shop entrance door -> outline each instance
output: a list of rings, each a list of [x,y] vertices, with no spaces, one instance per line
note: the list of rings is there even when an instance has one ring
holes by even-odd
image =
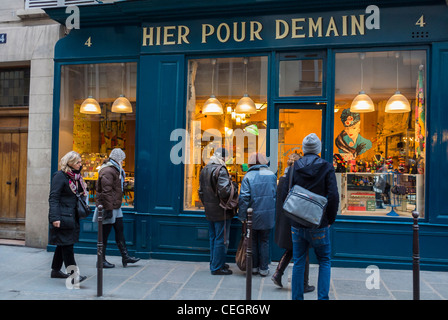
[[[323,127],[326,104],[289,104],[277,106],[276,111],[278,130],[278,179],[284,174],[288,159],[294,152],[303,157],[302,144],[303,139],[310,133],[315,133],[321,140],[323,147],[326,143],[321,138],[325,136],[323,132]],[[273,261],[278,261],[285,251],[280,248],[273,242],[271,256]]]
[[[25,220],[26,188],[27,152],[28,128],[28,108],[5,109],[0,111],[0,213],[0,238],[23,240],[25,239]]]
[[[289,105],[278,109],[278,168],[279,176],[283,175],[286,167],[288,158],[291,154],[296,153],[303,156],[302,145],[303,140],[309,133],[315,133],[321,140],[323,145],[322,137],[323,109],[323,105],[308,104],[306,105]]]

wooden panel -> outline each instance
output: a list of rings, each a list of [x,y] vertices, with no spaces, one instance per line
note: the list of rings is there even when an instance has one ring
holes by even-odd
[[[148,180],[136,179],[136,200],[139,211],[147,212],[151,211],[178,214],[181,202],[182,182],[182,166],[172,164],[170,157],[170,151],[174,143],[170,141],[171,132],[175,129],[181,128],[183,111],[185,107],[183,103],[183,56],[166,56],[160,57],[144,56],[140,64],[140,82],[146,85],[139,92],[139,107],[137,117],[138,141],[137,168],[136,172],[139,177],[144,177]]]
[[[10,205],[9,210],[9,217],[13,219],[18,217],[17,216],[18,193],[19,181],[19,165],[20,137],[20,133],[12,133],[11,136],[11,152],[10,175],[10,179],[11,183],[10,187],[9,200]]]
[[[9,218],[10,196],[9,196],[11,188],[11,176],[10,172],[11,172],[10,168],[11,164],[11,134],[6,133],[1,135],[2,147],[1,153],[3,154],[1,166],[1,179],[0,183],[2,184],[2,192],[0,195],[0,217]]]
[[[427,190],[425,203],[426,207],[426,211],[429,215],[429,221],[435,223],[448,224],[448,207],[446,204],[446,195],[448,192],[448,185],[446,181],[448,174],[448,130],[448,119],[445,112],[448,108],[448,78],[445,73],[448,68],[448,42],[435,44],[433,47],[433,69],[431,83],[431,94],[430,105],[427,105],[427,118],[428,134],[426,138],[427,155],[426,170]]]
[[[17,218],[25,218],[26,208],[26,199],[27,165],[27,151],[28,133],[20,133],[20,145],[19,152],[20,154],[18,168],[19,166],[18,189],[18,197],[17,214]]]
[[[0,109],[0,212],[0,238],[24,239],[25,235],[26,188],[27,157],[28,121],[27,113],[29,108],[18,108],[17,110],[12,108]]]

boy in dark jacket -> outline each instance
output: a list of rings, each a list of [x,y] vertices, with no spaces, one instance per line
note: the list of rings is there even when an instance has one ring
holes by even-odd
[[[304,138],[302,146],[304,157],[296,161],[294,164],[293,170],[289,170],[287,178],[289,182],[289,174],[293,174],[293,180],[292,185],[299,185],[315,193],[326,197],[328,201],[327,205],[324,209],[324,214],[320,226],[316,229],[306,228],[299,223],[291,220],[291,228],[293,244],[293,255],[294,263],[292,281],[292,299],[297,300],[303,300],[304,286],[304,274],[307,248],[310,244],[313,247],[319,262],[318,293],[318,299],[323,300],[328,300],[328,294],[330,285],[331,267],[331,251],[329,235],[329,226],[334,223],[337,213],[339,202],[339,197],[334,169],[333,165],[318,156],[321,151],[321,143],[316,134],[312,133]],[[283,190],[282,194],[287,195],[288,190]],[[284,188],[289,188],[286,184]]]

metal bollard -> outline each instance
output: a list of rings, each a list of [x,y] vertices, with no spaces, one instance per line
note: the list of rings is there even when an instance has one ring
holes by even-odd
[[[252,284],[252,216],[253,210],[252,208],[248,208],[247,213],[247,224],[246,235],[248,242],[247,241],[246,260],[246,300],[251,300]]]
[[[103,228],[102,224],[103,218],[103,206],[99,204],[98,209],[98,229],[97,252],[97,296],[99,297],[103,295]]]
[[[418,223],[419,211],[412,211],[413,221],[413,300],[420,300],[420,275],[419,277],[420,269],[419,262],[420,258],[419,249],[419,227]]]

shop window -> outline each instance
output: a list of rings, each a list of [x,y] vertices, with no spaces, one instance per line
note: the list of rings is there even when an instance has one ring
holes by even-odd
[[[253,152],[265,152],[266,148],[267,107],[267,67],[268,59],[264,55],[254,57],[245,57],[193,59],[189,61],[188,67],[189,77],[188,82],[187,111],[188,153],[185,169],[184,210],[202,210],[203,206],[198,196],[199,176],[202,168],[207,164],[215,149],[219,147],[224,147],[228,150],[230,155],[226,162],[228,171],[239,185],[248,167],[248,157]],[[249,98],[253,101],[253,105],[242,107],[239,103]],[[219,105],[208,105],[212,96],[219,100]]]
[[[411,217],[412,210],[417,210],[424,218],[424,184],[425,180],[426,128],[426,51],[422,50],[337,53],[335,59],[334,155],[333,159],[341,195],[340,214],[347,215],[374,216],[390,216]]]
[[[323,72],[323,57],[319,54],[292,53],[290,54],[282,54],[279,63],[279,97],[298,96],[322,96]]]
[[[0,107],[23,107],[29,105],[30,72],[30,67],[20,67],[18,68],[4,68],[0,69]]]
[[[81,154],[83,163],[82,174],[89,187],[89,201],[92,205],[95,201],[96,184],[98,177],[98,170],[113,148],[121,148],[126,154],[126,158],[123,162],[123,167],[126,173],[126,180],[124,186],[123,208],[134,206],[135,137],[136,116],[136,85],[137,63],[106,63],[100,64],[65,65],[61,68],[61,88],[59,142],[59,159],[69,151],[73,150]],[[92,105],[84,108],[83,104],[89,96],[98,102],[99,107],[97,111],[88,111],[96,108]],[[119,105],[113,103],[121,96],[127,98],[131,106]]]

